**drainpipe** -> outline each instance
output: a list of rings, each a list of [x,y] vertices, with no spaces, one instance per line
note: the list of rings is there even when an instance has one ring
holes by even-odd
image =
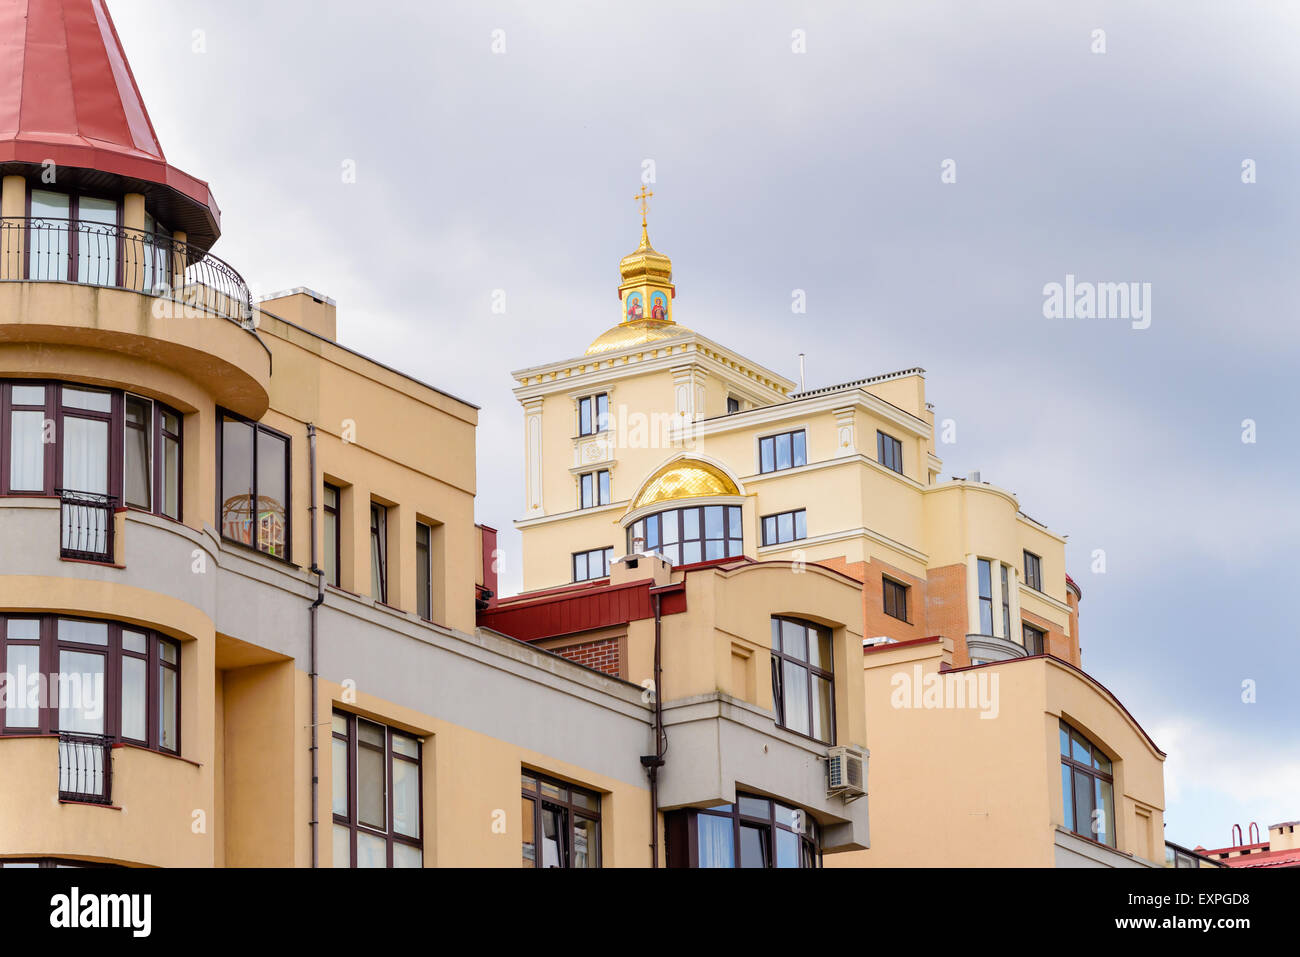
[[[658,770],[665,764],[664,757],[666,752],[662,713],[662,684],[661,651],[662,626],[661,615],[661,595],[653,593],[655,630],[654,637],[654,708],[655,754],[641,757],[642,764],[648,770],[650,781],[651,807],[651,832],[652,868],[657,869],[659,865],[659,842],[658,825],[659,809],[657,785]]]
[[[311,868],[319,868],[319,832],[318,809],[319,802],[318,717],[318,677],[317,666],[318,610],[325,598],[323,571],[319,566],[319,549],[317,520],[319,489],[317,478],[317,434],[315,425],[308,422],[310,501],[311,572],[316,576],[317,596],[309,608],[310,732],[311,815],[310,820],[311,842]]]

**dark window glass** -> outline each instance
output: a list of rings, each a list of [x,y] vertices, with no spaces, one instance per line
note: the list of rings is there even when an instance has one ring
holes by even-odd
[[[740,402],[738,399],[729,396],[727,399],[727,414],[733,414],[740,411]]]
[[[610,504],[611,498],[610,475],[608,470],[600,470],[595,472],[585,473],[580,476],[580,508],[587,508]]]
[[[773,617],[772,677],[774,705],[777,713],[777,723],[786,728],[829,744],[834,742],[833,704],[834,700],[831,632],[826,628],[797,619]]]
[[[371,502],[370,510],[371,595],[376,601],[387,602],[387,575],[388,571],[387,532],[387,508],[377,503]]]
[[[600,797],[596,793],[524,770],[521,774],[523,853],[523,866],[547,868],[597,868],[601,866]]]
[[[1026,585],[1038,591],[1042,592],[1041,558],[1025,550],[1024,555]]]
[[[1065,722],[1061,721],[1063,817],[1067,828],[1079,835],[1112,847],[1116,847],[1116,821],[1114,803],[1112,762],[1093,743]]]
[[[1000,565],[1000,575],[1003,625],[1003,634],[1008,640],[1012,640],[1010,605],[1009,567],[1005,565]]]
[[[600,579],[608,577],[610,566],[613,560],[613,547],[602,549],[596,549],[572,554],[573,582],[579,582]]]
[[[980,558],[977,562],[978,576],[978,593],[980,620],[980,635],[994,635],[993,624],[992,580],[991,561]]]
[[[608,412],[608,396],[604,393],[579,399],[579,434],[584,436],[598,433],[609,429]]]
[[[702,561],[733,557],[743,554],[742,514],[740,507],[718,505],[671,509],[649,516],[628,528],[628,552],[634,552],[634,539],[645,536],[645,550],[657,552],[673,565],[693,564]]]
[[[157,416],[160,452],[159,473],[159,485],[156,496],[161,514],[177,520],[181,517],[182,420],[179,414],[160,406],[155,406]]]
[[[221,466],[221,527],[223,537],[250,546],[275,557],[289,560],[289,438],[266,427],[226,413],[223,417],[219,451]]]
[[[761,524],[762,532],[762,545],[781,544],[806,538],[806,511],[801,509],[763,517]]]
[[[899,440],[878,430],[877,434],[878,444],[878,460],[880,464],[900,474],[903,474],[902,446]]]
[[[340,513],[341,491],[338,487],[326,483],[324,487],[323,499],[324,527],[324,570],[326,582],[336,587],[340,587],[340,569],[339,560],[340,538]]]
[[[333,867],[384,868],[422,867],[422,745],[418,738],[350,714],[335,711],[332,718],[332,749]]]
[[[417,612],[420,618],[432,621],[432,575],[431,528],[427,525],[416,522],[416,570]]]
[[[1023,627],[1023,642],[1028,655],[1040,655],[1045,653],[1046,645],[1044,631],[1025,623]]]
[[[883,607],[886,614],[906,622],[908,620],[907,603],[908,587],[888,578],[883,578]]]
[[[669,819],[681,814],[687,827],[695,830],[695,850],[693,860],[689,854],[689,841],[684,842],[686,851],[669,850],[670,866],[689,866],[701,868],[815,868],[820,866],[819,830],[813,818],[802,810],[763,798],[738,793],[736,804],[703,809],[673,812]]]
[[[806,438],[804,430],[799,430],[761,438],[759,442],[760,472],[768,472],[807,465]]]

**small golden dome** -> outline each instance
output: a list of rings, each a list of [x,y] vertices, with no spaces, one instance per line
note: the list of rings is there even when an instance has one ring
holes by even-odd
[[[631,505],[629,511],[663,501],[710,496],[731,496],[740,494],[738,487],[725,473],[713,465],[695,459],[678,459],[661,468],[646,484]]]
[[[620,273],[624,283],[640,279],[664,283],[672,282],[672,263],[669,257],[657,251],[650,245],[647,232],[644,227],[641,242],[637,249],[620,260]]]
[[[601,335],[586,350],[587,356],[644,344],[691,335],[693,331],[672,321],[642,319],[618,324]]]

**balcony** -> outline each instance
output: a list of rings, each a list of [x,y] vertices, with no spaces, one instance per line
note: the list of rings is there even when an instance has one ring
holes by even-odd
[[[114,558],[114,512],[117,502],[113,496],[60,489],[60,555],[65,558],[110,564]]]
[[[0,344],[15,342],[69,346],[98,353],[104,381],[130,381],[136,372],[127,366],[144,362],[176,372],[200,386],[210,400],[249,418],[258,419],[268,407],[272,354],[257,332],[258,317],[248,285],[234,268],[197,245],[111,223],[31,217],[0,217]],[[53,369],[32,367],[32,374],[51,374]]]
[[[251,294],[245,281],[233,267],[202,249],[164,235],[97,222],[43,218],[8,217],[0,220],[0,281],[59,282],[124,289],[163,300],[156,311],[170,313],[185,310],[228,319],[252,332],[254,311]]]
[[[112,761],[112,740],[104,735],[62,732],[59,735],[58,760],[58,792],[59,800],[111,805]]]

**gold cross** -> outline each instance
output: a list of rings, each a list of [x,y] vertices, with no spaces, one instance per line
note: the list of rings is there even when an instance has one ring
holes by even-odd
[[[648,199],[654,195],[653,192],[648,192],[645,185],[642,185],[638,193],[633,197],[639,201],[643,228],[646,228],[646,218],[648,211]]]

